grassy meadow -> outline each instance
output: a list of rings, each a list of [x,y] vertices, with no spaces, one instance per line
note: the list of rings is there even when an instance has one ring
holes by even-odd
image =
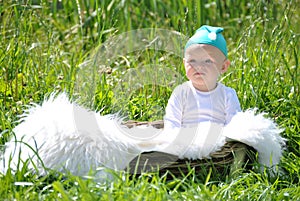
[[[29,172],[21,164],[18,172],[9,172],[4,175],[0,173],[0,200],[223,200],[300,200],[300,74],[299,60],[300,56],[300,1],[234,0],[190,0],[126,0],[99,1],[93,0],[74,0],[70,1],[46,0],[0,1],[0,147],[12,136],[12,129],[17,125],[18,115],[22,114],[25,106],[33,102],[40,103],[53,92],[67,92],[71,98],[77,98],[86,106],[94,110],[101,111],[102,115],[121,111],[129,119],[149,121],[162,119],[169,95],[177,84],[185,79],[182,61],[182,57],[171,52],[144,48],[139,50],[129,52],[115,51],[112,61],[108,62],[109,54],[104,59],[96,60],[95,55],[101,45],[121,34],[135,30],[149,29],[161,29],[179,32],[185,36],[191,36],[197,28],[204,24],[225,27],[224,35],[227,40],[231,65],[230,69],[222,78],[222,82],[236,89],[243,110],[256,107],[259,112],[264,112],[284,130],[282,134],[287,140],[287,147],[280,164],[282,174],[270,178],[268,172],[260,173],[255,171],[239,172],[232,177],[226,176],[221,177],[213,172],[198,173],[200,178],[192,171],[185,177],[167,181],[166,177],[155,174],[146,174],[134,179],[123,173],[116,173],[114,182],[101,184],[89,179],[54,172],[41,178]],[[169,70],[167,75],[173,74],[174,80],[165,77],[166,83],[157,85],[153,82],[144,82],[143,86],[131,89],[130,72],[136,73],[141,66],[163,66]],[[85,80],[83,69],[87,65],[98,65],[92,83],[90,79]],[[142,76],[148,77],[147,72],[136,77],[136,82]],[[92,93],[92,103],[87,103],[84,98],[88,99]],[[92,87],[91,93],[85,92]],[[158,73],[158,80],[162,76]]]

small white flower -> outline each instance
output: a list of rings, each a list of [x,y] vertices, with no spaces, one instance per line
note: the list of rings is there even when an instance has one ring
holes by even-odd
[[[217,36],[215,32],[211,32],[208,34],[208,38],[212,40],[216,40]]]
[[[19,186],[33,186],[33,183],[31,182],[15,182],[14,185]]]

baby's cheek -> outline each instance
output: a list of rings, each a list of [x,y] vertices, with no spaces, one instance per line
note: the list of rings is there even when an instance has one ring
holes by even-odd
[[[189,67],[191,68],[186,68],[186,75],[188,76],[192,75],[193,71],[193,68]]]
[[[189,73],[191,68],[189,66],[185,66],[185,71],[187,75]]]

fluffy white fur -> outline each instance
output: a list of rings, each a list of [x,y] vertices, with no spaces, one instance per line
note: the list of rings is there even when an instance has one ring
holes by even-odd
[[[111,115],[105,116],[101,116],[78,105],[70,102],[65,94],[61,94],[56,97],[52,96],[41,105],[34,105],[28,109],[21,119],[21,123],[14,129],[15,136],[6,146],[2,170],[2,172],[6,172],[9,166],[14,170],[18,163],[20,153],[20,158],[24,161],[28,159],[32,160],[31,166],[36,165],[40,174],[45,174],[45,168],[55,169],[62,172],[66,170],[76,175],[87,175],[91,170],[95,170],[100,167],[107,167],[113,169],[124,169],[129,161],[133,159],[140,151],[137,146],[135,141],[121,134],[118,119]],[[98,171],[97,177],[106,177],[105,171]],[[13,157],[9,165],[10,157]]]
[[[227,126],[206,122],[192,128],[172,129],[159,130],[152,127],[136,127],[129,129],[121,124],[120,119],[115,115],[109,115],[103,116],[69,101],[66,94],[62,93],[57,96],[53,95],[41,105],[31,105],[21,118],[19,125],[12,131],[16,134],[6,145],[5,152],[0,165],[0,171],[5,173],[8,168],[17,169],[19,158],[23,161],[30,159],[29,167],[33,168],[35,166],[39,174],[45,174],[48,168],[63,172],[68,171],[75,175],[83,176],[88,175],[91,170],[95,171],[95,176],[99,179],[106,179],[109,175],[102,167],[117,170],[123,170],[133,158],[143,151],[156,150],[174,154],[182,158],[194,159],[208,157],[210,153],[219,149],[224,145],[226,137],[237,140],[254,147],[258,151],[260,162],[267,166],[278,164],[281,156],[284,140],[280,135],[280,131],[274,122],[266,118],[262,114],[256,115],[251,110],[238,113]]]
[[[225,136],[223,135],[223,131],[224,127],[218,124],[210,122],[203,122],[194,127],[190,127],[177,129],[167,129],[163,130],[157,138],[155,138],[156,141],[161,142],[161,145],[156,147],[156,150],[172,154],[177,156],[182,159],[184,158],[193,159],[210,158],[210,154],[220,149],[225,143]]]
[[[224,136],[244,143],[255,148],[258,152],[258,159],[260,163],[268,167],[273,167],[279,163],[285,144],[285,139],[279,135],[284,130],[279,128],[271,119],[265,118],[263,113],[255,115],[255,110],[247,110],[247,111],[239,113],[233,117],[231,121],[224,129]]]

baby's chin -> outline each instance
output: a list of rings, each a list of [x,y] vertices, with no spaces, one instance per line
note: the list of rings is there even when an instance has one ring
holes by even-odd
[[[207,82],[205,74],[194,74],[191,80],[193,80],[191,81],[199,84],[204,85],[207,83]]]
[[[217,86],[217,82],[213,84],[207,84],[210,83],[204,80],[206,79],[200,78],[199,79],[195,79],[191,80],[192,83],[195,88],[200,91],[206,92],[214,90]]]

